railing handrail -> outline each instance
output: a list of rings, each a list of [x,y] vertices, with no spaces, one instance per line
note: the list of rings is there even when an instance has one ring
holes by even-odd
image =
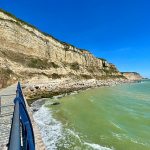
[[[19,107],[19,101],[16,101],[15,107],[14,110],[12,123],[10,135],[9,144],[8,150],[20,150],[21,147],[20,144],[21,146],[20,141],[21,141],[20,136],[20,122]]]
[[[35,150],[35,145],[34,134],[31,121],[28,113],[24,97],[23,95],[21,86],[19,82],[18,81],[16,97],[14,100],[15,108],[15,110],[16,108],[18,113],[18,107],[19,109],[19,122],[17,119],[17,123],[15,120],[14,122],[15,116],[16,115],[13,115],[13,117],[11,129],[9,141],[8,148],[8,150],[20,150],[22,146],[23,147],[23,150]],[[18,122],[19,124],[19,130],[21,127],[22,134],[21,136],[19,132],[19,140],[17,137],[17,141],[23,141],[18,143],[21,145],[19,145],[17,144],[18,149],[14,149],[12,147],[14,146],[12,142],[11,144],[11,137],[14,137],[15,140],[15,136],[18,136],[15,130],[18,130]],[[14,109],[14,114],[15,114],[16,109],[15,111]],[[13,125],[13,121],[14,123],[16,125]],[[18,106],[19,104],[19,108]],[[11,147],[12,149],[10,149]],[[22,142],[22,145],[21,144]]]

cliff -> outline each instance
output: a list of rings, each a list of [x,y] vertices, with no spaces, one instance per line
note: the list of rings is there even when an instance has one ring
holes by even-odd
[[[123,77],[122,75],[113,64],[108,63],[106,60],[99,58],[94,57],[89,51],[77,48],[69,44],[62,42],[47,34],[43,33],[34,27],[18,19],[12,15],[4,11],[0,10],[0,87],[3,87],[12,83],[19,79],[26,79],[38,76],[39,78],[44,76],[45,77],[53,79],[60,78],[64,78],[69,77],[73,79],[75,78],[80,79],[93,79],[114,78]]]
[[[137,80],[142,80],[143,78],[139,73],[135,72],[122,72],[123,76],[124,76],[129,80],[135,81],[134,80],[136,81]]]

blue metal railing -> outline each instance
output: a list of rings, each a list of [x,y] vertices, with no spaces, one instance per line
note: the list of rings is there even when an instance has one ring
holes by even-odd
[[[11,128],[10,135],[9,139],[8,150],[35,150],[35,145],[34,134],[30,118],[28,113],[27,110],[24,98],[22,91],[22,89],[20,84],[18,81],[16,97],[14,100],[14,104],[15,104],[13,116]]]
[[[20,124],[19,109],[19,101],[16,101],[16,103],[14,109],[12,124],[11,128],[10,141],[9,146],[9,150],[20,150],[21,147],[20,140],[21,142],[20,137]]]

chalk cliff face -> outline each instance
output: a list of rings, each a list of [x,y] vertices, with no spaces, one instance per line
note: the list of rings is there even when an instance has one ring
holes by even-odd
[[[125,76],[128,80],[142,80],[143,78],[139,73],[135,72],[124,72],[122,73],[124,77]]]
[[[32,26],[27,24],[11,15],[1,10],[0,13],[0,87],[7,85],[19,79],[24,79],[36,76],[46,76],[49,78],[63,78],[67,77],[74,78],[82,78],[86,79],[93,78],[99,79],[107,77],[122,77],[122,74],[118,71],[114,65],[107,62],[106,60],[94,57],[91,53],[85,50],[79,49],[73,46],[66,43],[61,42],[58,40],[48,35],[41,32]]]

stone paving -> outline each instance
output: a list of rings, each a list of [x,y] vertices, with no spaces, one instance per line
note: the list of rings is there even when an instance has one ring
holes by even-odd
[[[9,137],[11,125],[12,116],[14,109],[13,105],[13,101],[15,97],[16,90],[17,84],[12,85],[4,89],[0,90],[1,102],[1,106],[12,105],[8,107],[3,107],[1,111],[0,118],[0,150],[5,150],[7,149],[6,145],[8,144]],[[44,150],[46,149],[41,137],[41,135],[39,129],[36,124],[34,120],[33,119],[32,113],[30,107],[27,105],[27,109],[32,123],[35,137],[36,149],[37,150]],[[8,96],[3,96],[5,95],[10,95]],[[28,103],[25,101],[26,104]]]
[[[0,90],[1,102],[1,106],[11,105],[13,106],[3,107],[2,106],[0,117],[0,150],[4,148],[8,144],[8,140],[10,131],[11,125],[12,116],[14,108],[13,105],[13,101],[15,97],[16,89],[16,84],[13,85],[8,87],[8,88]],[[5,96],[8,95],[10,96]],[[12,94],[14,95],[11,95]]]

